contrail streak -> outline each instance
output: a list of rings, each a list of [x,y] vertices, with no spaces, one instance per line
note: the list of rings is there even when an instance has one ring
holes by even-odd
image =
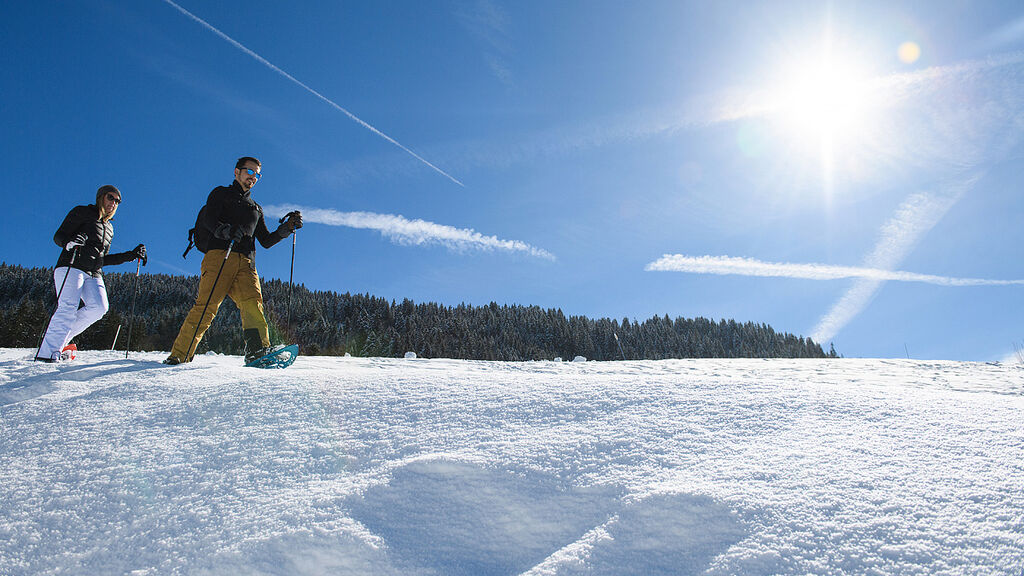
[[[456,250],[476,249],[481,250],[499,250],[511,252],[521,252],[532,256],[554,261],[556,257],[549,252],[521,241],[500,239],[494,236],[485,236],[471,229],[461,229],[418,219],[411,220],[399,215],[364,212],[340,212],[335,210],[311,208],[292,205],[268,205],[263,208],[268,215],[278,217],[294,210],[301,210],[304,221],[336,226],[376,230],[397,244],[412,245],[437,244]]]
[[[855,278],[885,281],[919,282],[951,287],[974,286],[995,286],[1024,285],[1024,280],[1003,280],[949,277],[873,268],[840,266],[818,264],[776,263],[747,258],[723,256],[707,256],[695,257],[676,254],[664,256],[646,267],[646,271],[674,271],[701,274],[734,275],[765,277],[779,277],[814,280],[834,280]]]
[[[463,183],[431,163],[400,143],[350,112],[344,108],[297,79],[202,19],[182,7],[171,0],[162,0],[166,3],[220,37],[256,60],[307,91],[337,110],[341,112],[360,125],[401,149],[432,169],[458,185],[464,187]]]
[[[976,182],[976,177],[967,177],[957,185],[949,185],[937,192],[915,194],[902,203],[892,218],[882,227],[880,236],[873,251],[866,256],[864,263],[866,268],[891,270],[896,268],[925,235],[929,232]],[[885,279],[874,277],[859,277],[850,288],[819,321],[811,335],[818,341],[826,341],[831,339],[849,322],[868,306],[878,291],[884,285]]]

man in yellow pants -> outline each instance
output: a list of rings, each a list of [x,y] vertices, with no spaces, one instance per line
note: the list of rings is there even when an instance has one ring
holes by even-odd
[[[250,191],[261,176],[261,164],[256,158],[242,157],[236,163],[234,180],[229,187],[216,187],[210,194],[197,222],[195,233],[197,247],[206,253],[202,262],[199,288],[195,303],[185,319],[165,364],[173,365],[191,361],[205,332],[212,323],[217,311],[225,296],[230,297],[240,310],[248,363],[271,352],[268,326],[265,318],[260,282],[255,265],[255,240],[265,248],[270,248],[302,226],[301,214],[296,210],[274,232],[270,232],[266,225],[261,207],[251,198]]]

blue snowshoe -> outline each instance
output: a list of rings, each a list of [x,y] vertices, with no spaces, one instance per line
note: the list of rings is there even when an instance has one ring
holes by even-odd
[[[251,356],[246,357],[246,367],[265,368],[270,369],[285,368],[291,365],[298,356],[298,346],[294,344],[290,345],[281,345],[273,346],[264,349]]]

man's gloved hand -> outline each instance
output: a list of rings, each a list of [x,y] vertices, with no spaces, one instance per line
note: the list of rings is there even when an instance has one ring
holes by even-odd
[[[68,242],[65,247],[65,250],[69,251],[73,250],[76,246],[84,246],[87,239],[86,235],[83,233],[79,233]]]
[[[147,254],[146,249],[144,244],[140,244],[131,251],[135,258],[141,260],[143,265],[146,265],[147,261]]]
[[[286,223],[290,226],[292,230],[300,229],[303,225],[302,216],[300,211],[296,210],[286,215]]]
[[[294,232],[294,230],[301,228],[303,224],[301,213],[300,211],[294,211],[289,213],[280,220],[281,223],[276,233],[283,238],[285,238]]]
[[[214,237],[227,241],[234,241],[236,242],[242,239],[245,235],[244,231],[241,226],[228,224],[229,223],[219,223],[214,232]]]
[[[214,229],[213,233],[214,237],[222,240],[229,241],[232,239],[231,230],[231,225],[227,223],[218,223],[217,227]]]

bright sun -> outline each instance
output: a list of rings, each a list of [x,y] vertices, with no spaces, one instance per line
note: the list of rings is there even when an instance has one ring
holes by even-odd
[[[872,151],[882,120],[878,92],[866,70],[853,59],[841,57],[826,46],[814,57],[790,64],[779,76],[780,82],[770,93],[769,107],[777,135],[781,137],[782,152],[796,162],[817,164],[825,196],[830,199],[836,190],[837,179],[856,174],[863,169],[863,161]]]
[[[868,122],[870,103],[867,98],[866,77],[856,65],[829,57],[824,57],[816,61],[802,63],[793,67],[776,93],[780,121],[784,130],[812,145],[826,139],[834,145],[855,139]]]

